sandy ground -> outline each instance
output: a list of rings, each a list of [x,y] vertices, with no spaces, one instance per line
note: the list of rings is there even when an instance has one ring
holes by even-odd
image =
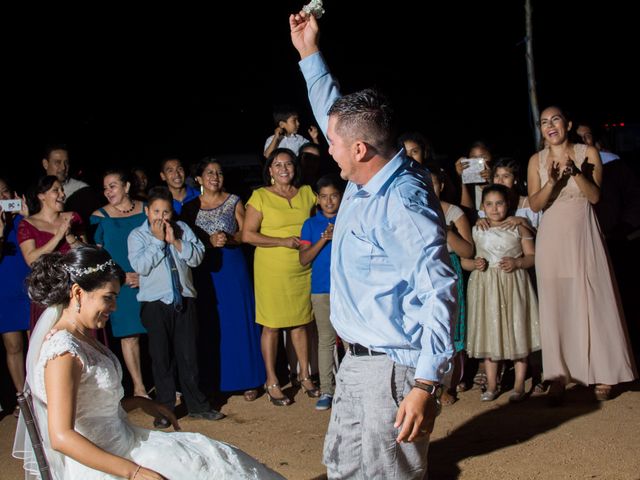
[[[429,458],[431,480],[448,479],[476,480],[497,479],[640,479],[640,382],[624,386],[616,398],[601,404],[593,401],[589,390],[577,386],[568,392],[565,405],[557,408],[548,408],[544,398],[531,398],[519,405],[509,405],[505,394],[492,403],[479,403],[479,390],[464,392],[456,404],[444,408],[432,436]],[[263,396],[249,404],[240,396],[231,397],[221,408],[228,418],[214,423],[185,419],[180,422],[183,430],[201,432],[213,438],[234,444],[290,479],[323,479],[325,474],[321,459],[323,438],[330,413],[314,411],[314,401],[298,391],[289,390],[296,400],[290,407],[274,407]],[[0,479],[21,479],[21,463],[10,456],[16,420],[10,414],[0,420]],[[151,420],[142,413],[132,412],[131,417],[136,424],[151,427]]]

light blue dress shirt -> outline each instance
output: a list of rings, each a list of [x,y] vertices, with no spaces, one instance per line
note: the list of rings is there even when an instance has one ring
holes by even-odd
[[[396,363],[416,368],[415,377],[440,382],[450,367],[449,361],[454,352],[452,339],[453,323],[457,317],[456,275],[450,264],[443,217],[439,202],[433,191],[429,173],[410,160],[402,150],[364,185],[348,184],[339,210],[333,235],[331,257],[331,322],[341,338],[350,343],[358,343],[373,350],[386,352]],[[310,102],[319,125],[326,136],[329,109],[341,95],[337,85],[319,52],[300,61],[300,67],[307,83]]]
[[[132,267],[139,275],[139,292],[136,297],[139,302],[150,302],[159,300],[168,305],[173,304],[173,292],[170,265],[164,249],[165,242],[156,238],[152,233],[149,227],[149,222],[145,221],[141,226],[133,229],[128,238],[128,257]],[[176,222],[183,231],[181,240],[182,248],[181,253],[171,244],[170,250],[175,260],[180,279],[183,297],[196,298],[197,294],[193,282],[191,268],[199,265],[203,259],[204,251],[204,245],[195,235],[188,225],[181,221]]]

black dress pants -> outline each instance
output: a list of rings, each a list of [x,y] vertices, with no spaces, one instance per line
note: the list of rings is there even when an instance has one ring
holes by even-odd
[[[176,311],[172,305],[168,305],[160,301],[148,302],[141,302],[141,320],[148,333],[148,343],[152,364],[152,369],[156,390],[156,401],[173,410],[175,405],[176,388],[175,375],[177,370],[183,396],[189,413],[197,413],[207,411],[211,408],[206,397],[199,388],[196,340],[198,327],[194,299],[184,297],[182,311]]]

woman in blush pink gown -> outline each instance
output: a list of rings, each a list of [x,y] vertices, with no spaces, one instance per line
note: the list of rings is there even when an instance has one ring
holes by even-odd
[[[547,147],[530,158],[528,169],[528,191],[531,208],[535,211],[544,210],[537,238],[536,270],[538,284],[540,324],[545,379],[553,381],[549,394],[552,403],[560,403],[566,382],[575,382],[594,386],[597,400],[608,400],[613,385],[635,379],[637,374],[630,348],[617,290],[592,205],[599,201],[602,176],[602,164],[597,150],[593,147],[571,143],[567,137],[572,125],[559,107],[549,107],[542,112],[540,128]]]

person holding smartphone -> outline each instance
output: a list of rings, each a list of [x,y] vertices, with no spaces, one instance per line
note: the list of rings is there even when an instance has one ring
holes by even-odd
[[[25,211],[15,212],[6,211],[0,206],[0,303],[3,307],[0,311],[0,331],[6,352],[6,362],[14,387],[18,393],[23,391],[25,381],[23,332],[29,328],[29,300],[24,285],[24,281],[29,272],[29,268],[25,262],[17,243],[17,234],[18,226],[26,213]],[[0,177],[0,200],[10,200],[15,196],[7,181]],[[20,408],[16,406],[13,416],[18,416]]]
[[[492,154],[490,149],[486,143],[482,141],[476,141],[470,147],[467,158],[463,157],[459,158],[455,164],[456,172],[460,178],[461,182],[461,192],[460,205],[477,212],[480,208],[481,204],[481,197],[483,188],[488,185],[491,179],[491,170]],[[484,181],[483,183],[470,184],[463,181],[463,172],[470,164],[466,161],[472,159],[483,159],[485,167],[480,174]]]

